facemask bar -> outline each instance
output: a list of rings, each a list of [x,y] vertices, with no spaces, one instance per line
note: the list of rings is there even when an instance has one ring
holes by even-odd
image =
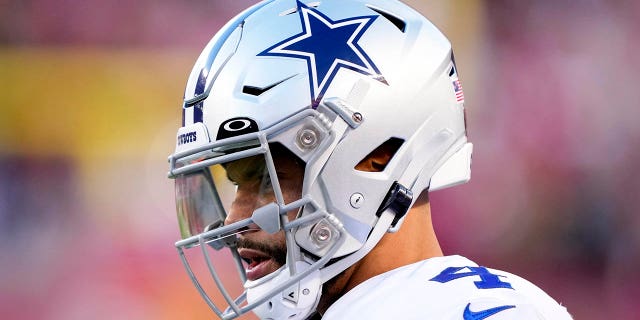
[[[335,143],[338,135],[342,135],[348,127],[355,128],[346,122],[336,126],[324,115],[313,109],[305,109],[287,119],[261,131],[228,138],[185,151],[176,153],[169,157],[170,167],[169,178],[175,178],[181,175],[195,172],[211,166],[257,155],[264,155],[276,199],[280,224],[280,230],[284,230],[287,249],[287,270],[273,272],[288,272],[291,276],[288,280],[275,287],[262,297],[244,306],[240,305],[246,302],[246,291],[235,299],[227,291],[214,267],[204,244],[217,240],[233,231],[255,223],[259,225],[255,210],[252,217],[232,224],[214,229],[176,242],[177,250],[190,278],[211,309],[223,319],[232,319],[250,311],[299,282],[304,278],[327,264],[346,240],[346,231],[337,218],[323,209],[303,190],[302,198],[287,205],[284,202],[270,152],[267,138],[284,132],[300,123],[306,118],[317,119],[324,124],[327,136],[316,146],[313,158],[319,157],[316,151],[325,152],[327,147]],[[296,244],[294,235],[292,231],[301,226],[316,223],[322,220],[334,230],[336,235],[332,240],[323,256],[315,262],[302,254]],[[184,250],[198,245],[200,246],[210,273],[219,291],[229,306],[223,311],[217,307],[205,291],[186,258]],[[246,277],[242,260],[234,246],[227,246],[231,252],[236,268],[239,272],[241,281],[246,282]],[[287,212],[306,206],[314,211],[292,221],[288,221]],[[304,261],[310,265],[298,274],[295,261]],[[225,148],[228,152],[230,145],[235,147],[240,146],[250,148],[225,154]],[[338,117],[332,120],[343,119],[343,115],[336,112],[337,106],[326,104]]]
[[[189,173],[211,165],[234,160],[245,157],[253,149],[249,149],[235,153],[228,154],[227,156],[236,155],[233,157],[225,158],[223,161],[211,159],[205,160],[211,162],[200,162],[189,164],[184,163],[191,159],[196,159],[200,157],[215,155],[214,150],[223,150],[230,145],[260,145],[253,155],[261,154],[266,152],[266,143],[262,144],[267,138],[296,124],[300,121],[308,117],[317,118],[321,117],[318,112],[312,109],[306,109],[293,115],[287,119],[261,131],[228,138],[219,141],[211,142],[195,148],[176,153],[168,157],[170,168],[167,178],[175,179],[178,175]],[[319,145],[318,149],[322,149]]]
[[[184,266],[189,276],[197,289],[211,309],[223,319],[232,319],[250,311],[270,299],[274,295],[266,295],[251,303],[241,307],[240,305],[246,301],[246,292],[235,299],[229,294],[217,273],[207,250],[207,243],[212,240],[216,240],[237,230],[255,223],[259,220],[255,212],[252,217],[176,242],[176,246]],[[301,226],[311,224],[321,220],[329,224],[340,234],[345,234],[346,232],[339,220],[324,210],[320,209],[313,199],[308,196],[280,208],[278,214],[286,217],[286,213],[292,210],[306,206],[310,206],[316,210],[309,214],[284,224],[281,229],[288,233]],[[209,272],[228,305],[224,312],[215,305],[200,283],[185,256],[184,249],[192,247],[197,244],[201,247]],[[312,264],[310,268],[299,273],[294,263],[286,263],[289,267],[288,271],[291,275],[290,279],[274,288],[274,294],[278,294],[297,283],[312,272],[325,265],[343,244],[346,238],[339,236],[326,255]],[[244,267],[234,245],[230,249],[237,268],[241,276],[242,281],[245,282]],[[295,243],[291,243],[287,238],[287,250],[288,254],[295,252]]]

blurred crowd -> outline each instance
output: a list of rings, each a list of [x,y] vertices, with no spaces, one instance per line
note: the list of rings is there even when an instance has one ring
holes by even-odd
[[[172,244],[179,236],[174,210],[172,182],[166,178],[166,157],[173,151],[175,130],[179,127],[182,87],[199,51],[220,26],[254,1],[236,0],[97,1],[11,0],[0,2],[0,251],[0,314],[7,319],[202,319],[212,316],[187,278]],[[539,285],[569,309],[576,319],[635,319],[640,309],[635,302],[640,295],[640,204],[640,127],[635,123],[640,116],[639,64],[635,58],[640,48],[638,40],[640,3],[629,0],[529,1],[484,0],[406,1],[435,22],[452,41],[465,90],[470,140],[475,144],[471,183],[432,194],[435,226],[445,253],[466,255],[482,264],[514,272]]]

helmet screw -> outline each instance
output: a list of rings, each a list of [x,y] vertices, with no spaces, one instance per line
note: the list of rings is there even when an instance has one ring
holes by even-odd
[[[363,118],[362,114],[358,112],[356,112],[352,115],[352,119],[356,122],[358,123],[362,122]]]
[[[303,294],[304,295],[308,295],[310,292],[310,290],[306,288],[305,289],[304,288],[302,292]]]
[[[314,148],[317,145],[318,141],[317,133],[313,130],[308,128],[306,129],[301,130],[298,136],[298,141],[299,145],[303,148],[308,149]]]
[[[334,241],[340,237],[340,232],[333,227],[329,221],[333,217],[329,216],[315,224],[309,234],[309,238],[311,242],[315,246],[317,250],[321,250],[334,243]]]
[[[323,242],[327,241],[331,236],[331,231],[328,227],[324,226],[323,226],[319,228],[318,228],[315,233],[316,237],[317,240]]]
[[[364,196],[360,193],[355,193],[351,195],[350,199],[350,203],[353,208],[358,209],[361,207],[364,201]]]

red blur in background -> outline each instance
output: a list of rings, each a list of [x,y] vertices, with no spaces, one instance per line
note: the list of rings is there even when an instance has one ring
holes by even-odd
[[[179,237],[171,179],[166,179],[167,157],[174,147],[175,133],[180,124],[182,91],[189,72],[201,49],[225,22],[253,2],[244,0],[103,2],[99,1],[8,0],[0,3],[0,250],[0,313],[6,319],[209,319],[213,317],[186,275],[173,244]],[[475,144],[471,183],[432,194],[433,219],[445,254],[462,254],[482,264],[516,273],[537,284],[568,308],[576,319],[636,319],[640,309],[635,302],[640,295],[640,206],[637,200],[640,188],[640,130],[639,91],[640,65],[637,61],[640,3],[631,1],[518,1],[490,0],[406,1],[435,22],[452,41],[465,90],[470,140]]]

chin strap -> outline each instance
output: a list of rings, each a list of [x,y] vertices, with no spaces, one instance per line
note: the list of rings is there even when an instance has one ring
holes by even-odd
[[[324,283],[333,278],[364,257],[374,248],[390,227],[394,221],[396,214],[390,207],[382,212],[378,221],[372,230],[370,235],[367,240],[360,249],[336,262],[320,270],[322,283]]]

